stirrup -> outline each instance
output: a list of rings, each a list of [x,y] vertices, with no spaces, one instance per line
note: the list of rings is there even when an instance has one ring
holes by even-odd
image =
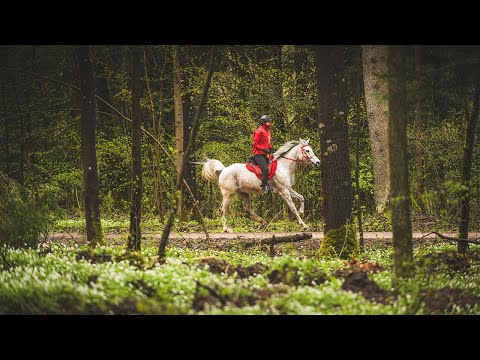
[[[272,192],[274,190],[268,185],[266,185],[266,186],[262,188],[262,190],[263,194],[267,194]]]

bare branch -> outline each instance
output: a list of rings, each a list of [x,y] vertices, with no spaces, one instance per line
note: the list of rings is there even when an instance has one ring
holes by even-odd
[[[441,234],[435,231],[433,231],[423,236],[417,240],[415,241],[418,241],[428,236],[429,235],[434,234],[441,238],[442,239],[450,241],[454,241],[459,242],[461,241],[470,243],[480,245],[480,241],[477,241],[478,239],[473,240],[469,239],[467,239],[452,237]]]

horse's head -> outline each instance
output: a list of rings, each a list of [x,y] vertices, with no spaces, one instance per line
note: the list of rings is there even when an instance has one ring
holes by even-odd
[[[313,163],[316,167],[320,167],[320,162],[319,158],[315,155],[313,150],[311,146],[309,144],[309,139],[305,140],[300,138],[299,141],[300,151],[299,151],[297,156],[299,161],[306,162],[310,161],[309,162]]]

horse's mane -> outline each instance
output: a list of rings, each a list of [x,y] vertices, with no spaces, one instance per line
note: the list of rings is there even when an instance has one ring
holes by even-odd
[[[294,146],[299,144],[299,141],[294,140],[290,140],[283,144],[274,154],[274,158],[276,159],[288,151]]]

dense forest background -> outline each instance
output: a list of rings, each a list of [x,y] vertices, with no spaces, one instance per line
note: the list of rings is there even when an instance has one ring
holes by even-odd
[[[0,53],[0,172],[19,183],[33,198],[42,199],[40,210],[57,218],[82,218],[84,213],[81,153],[81,100],[79,89],[79,61],[71,45],[1,45]],[[200,161],[206,157],[218,159],[226,165],[245,162],[251,151],[252,134],[262,113],[273,117],[272,142],[276,149],[288,140],[309,139],[316,153],[320,154],[320,128],[317,113],[317,86],[315,80],[315,50],[313,46],[276,45],[217,45],[216,65],[197,135],[193,142],[189,161]],[[478,69],[480,46],[407,46],[406,61],[408,158],[413,229],[457,230],[465,186],[462,181],[462,168],[469,118],[478,114]],[[145,45],[142,52],[140,77],[141,89],[140,108],[142,131],[142,218],[164,220],[172,204],[177,174],[166,152],[175,160],[188,143],[193,120],[207,72],[210,47],[197,45]],[[128,216],[132,194],[132,123],[125,118],[132,119],[132,50],[126,45],[91,45],[90,50],[94,69],[96,94],[106,102],[96,100],[96,144],[101,218],[124,218]],[[350,151],[352,187],[359,198],[365,229],[390,230],[389,209],[377,214],[374,195],[373,163],[366,107],[361,45],[343,46],[345,94]],[[309,167],[302,167],[294,188],[305,197],[305,222],[321,228],[323,215],[321,172]],[[218,218],[221,195],[216,185],[202,180],[198,166],[187,162],[184,176],[205,218]],[[477,140],[473,148],[470,190],[470,230],[480,229],[480,148]],[[292,215],[279,197],[254,197],[254,209],[268,219],[280,213],[276,220],[290,219]],[[182,221],[198,220],[190,196],[184,194],[179,216]],[[183,119],[181,128],[175,116],[175,73],[179,73]],[[235,198],[231,211],[238,216],[243,213],[242,203]],[[480,126],[475,126],[476,139],[480,139]]]

